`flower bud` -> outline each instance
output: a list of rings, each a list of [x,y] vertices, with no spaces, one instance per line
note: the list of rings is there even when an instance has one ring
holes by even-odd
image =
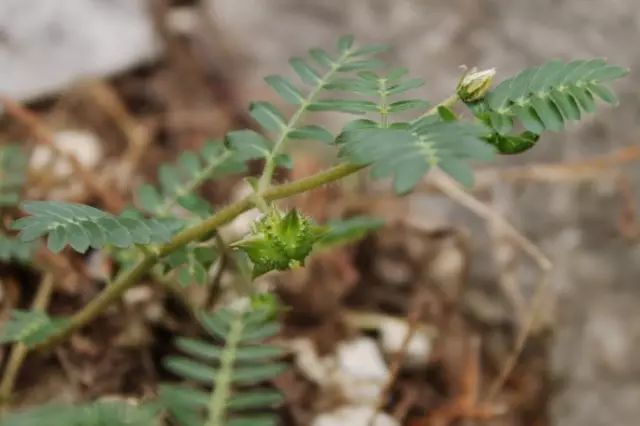
[[[495,68],[479,71],[474,67],[462,76],[457,86],[456,90],[459,97],[463,102],[473,102],[482,99],[490,89],[492,84],[493,78],[496,72]]]

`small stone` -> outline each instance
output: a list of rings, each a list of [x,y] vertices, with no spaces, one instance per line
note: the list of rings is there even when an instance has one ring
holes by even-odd
[[[436,331],[421,325],[415,330],[409,342],[404,361],[408,366],[417,367],[426,365],[428,361],[433,348],[433,339]],[[388,318],[381,322],[378,327],[381,334],[381,341],[384,352],[390,355],[394,355],[400,351],[409,327],[406,321],[393,318]]]
[[[55,133],[53,142],[59,151],[75,157],[81,165],[89,169],[95,168],[103,158],[103,153],[101,143],[94,133],[78,130],[63,130]],[[72,174],[73,168],[69,161],[65,158],[61,158],[54,153],[50,148],[44,145],[37,145],[34,150],[30,160],[30,168],[36,170],[40,170],[48,166],[52,160],[54,165],[50,169],[56,177],[66,177]]]
[[[359,403],[376,401],[386,382],[389,372],[378,347],[373,339],[366,337],[361,337],[350,341],[342,343],[338,346],[336,355],[337,367],[335,379],[342,390],[346,399]]]
[[[321,414],[312,421],[312,426],[366,426],[370,425],[375,426],[398,426],[399,424],[394,418],[383,412],[377,413],[373,422],[369,422],[374,414],[374,408],[370,406],[360,405],[355,405],[351,406],[343,406],[331,412]]]
[[[127,290],[123,297],[124,302],[129,305],[135,305],[147,302],[151,300],[152,295],[152,291],[150,287],[146,286],[138,286]]]
[[[98,1],[74,0],[57,1],[45,0],[2,0],[0,6],[0,92],[9,97],[20,101],[31,100],[54,93],[81,79],[110,75],[127,69],[134,65],[156,58],[161,53],[161,45],[155,33],[147,0],[120,0]]]

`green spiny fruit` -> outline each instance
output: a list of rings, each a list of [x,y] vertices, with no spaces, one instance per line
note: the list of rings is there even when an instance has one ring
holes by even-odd
[[[314,243],[323,235],[323,229],[314,224],[312,220],[301,214],[295,209],[284,215],[279,211],[274,209],[254,224],[252,232],[232,246],[245,252],[253,263],[253,276],[256,277],[273,270],[286,270],[302,266],[306,257],[310,254]]]

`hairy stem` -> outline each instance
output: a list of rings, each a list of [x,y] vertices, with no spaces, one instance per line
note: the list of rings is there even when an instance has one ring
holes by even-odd
[[[220,210],[215,214],[199,223],[183,230],[174,236],[170,242],[153,251],[148,251],[136,266],[122,273],[97,296],[71,318],[67,325],[35,348],[40,352],[49,350],[96,317],[112,303],[120,298],[123,293],[138,282],[157,262],[162,257],[182,247],[188,243],[200,239],[203,235],[207,235],[234,219],[238,215],[254,207],[253,198],[249,196],[230,205]],[[337,180],[354,173],[366,167],[365,165],[342,164],[319,173],[293,182],[269,188],[262,194],[266,202],[284,198],[307,191]]]
[[[380,127],[384,128],[388,128],[388,115],[389,117],[387,94],[387,83],[386,79],[382,78],[378,80],[380,100],[379,108],[380,112]]]
[[[307,108],[315,99],[322,90],[327,82],[330,80],[351,53],[350,49],[343,53],[332,65],[330,69],[322,76],[316,85],[309,93],[297,110],[292,116],[285,127],[281,132],[266,160],[263,171],[258,181],[257,190],[258,193],[264,192],[271,184],[272,177],[275,170],[276,157],[281,153],[285,146],[288,136],[289,131],[295,128],[302,117]]]
[[[196,224],[177,233],[171,241],[153,251],[147,251],[137,265],[121,274],[96,297],[77,313],[71,317],[66,326],[51,336],[44,342],[35,348],[40,352],[45,352],[64,340],[77,330],[94,319],[112,303],[120,298],[125,291],[136,284],[162,257],[182,247],[192,241],[196,241],[206,235],[210,235],[220,227],[228,223],[242,213],[254,207],[254,199],[252,194],[220,210],[210,217]],[[268,188],[261,195],[265,201],[272,201],[285,198],[308,191],[338,180],[364,169],[368,166],[344,163],[308,177],[292,182]],[[451,106],[458,100],[458,96],[452,96],[427,111],[423,116],[431,115],[437,112],[438,105]]]
[[[20,368],[28,352],[27,346],[21,342],[16,342],[12,348],[6,366],[4,374],[0,383],[0,404],[4,405],[10,400],[12,391]],[[51,295],[54,281],[53,274],[46,272],[43,277],[38,288],[32,306],[32,310],[41,311],[45,310],[49,302]]]
[[[233,322],[231,323],[229,333],[226,338],[226,343],[220,361],[220,367],[218,372],[213,380],[214,388],[208,407],[208,418],[204,426],[224,426],[226,420],[225,416],[226,408],[231,392],[230,390],[233,370],[233,366],[236,356],[236,350],[242,334],[244,323],[242,314],[237,314]]]
[[[442,101],[436,105],[429,109],[423,114],[414,121],[416,121],[423,118],[437,113],[439,107],[445,107],[449,108],[456,104],[459,99],[459,95],[455,94],[447,98]]]

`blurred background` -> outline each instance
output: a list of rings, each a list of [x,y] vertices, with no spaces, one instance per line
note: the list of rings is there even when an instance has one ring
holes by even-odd
[[[292,309],[283,338],[296,350],[295,369],[277,382],[288,400],[282,414],[289,424],[366,424],[362,401],[385,382],[416,294],[427,302],[419,339],[395,382],[387,409],[390,423],[428,426],[466,424],[592,426],[635,426],[640,418],[640,225],[636,214],[640,198],[639,158],[640,70],[640,3],[636,0],[395,0],[312,1],[308,0],[0,0],[0,91],[5,110],[0,119],[0,143],[23,143],[32,153],[26,198],[61,198],[119,211],[130,201],[135,185],[155,179],[156,166],[232,129],[253,126],[245,108],[250,100],[264,99],[282,105],[262,79],[275,73],[292,76],[287,60],[316,46],[331,48],[339,36],[351,32],[359,42],[389,43],[393,48],[384,59],[427,81],[417,93],[435,103],[453,92],[462,66],[496,67],[498,81],[552,58],[608,57],[609,62],[631,68],[631,75],[615,84],[621,106],[604,108],[561,133],[545,135],[533,150],[477,169],[477,186],[462,198],[427,180],[416,191],[400,199],[391,195],[388,183],[372,183],[364,178],[296,198],[295,205],[320,220],[363,213],[384,219],[385,224],[361,242],[315,256],[305,269],[267,277]],[[111,395],[139,398],[153,393],[155,384],[166,376],[156,360],[171,350],[168,336],[182,329],[166,318],[180,318],[155,287],[143,286],[125,298],[124,314],[73,339],[48,360],[29,360],[17,386],[22,405],[58,399],[73,400]],[[55,261],[65,279],[57,284],[50,310],[63,314],[78,308],[98,290],[104,261],[66,254]],[[494,405],[466,407],[477,379],[480,401],[509,359],[537,287],[545,280],[535,258],[538,249],[553,262],[543,303],[521,357]],[[3,266],[0,312],[4,320],[11,307],[26,305],[36,283],[31,272]],[[295,168],[280,178],[302,177],[326,167],[326,156],[294,151]],[[225,181],[205,189],[209,198],[220,205],[243,192],[240,181]],[[342,381],[326,383],[312,363],[330,359],[342,366]],[[67,162],[69,154],[82,164],[83,177]],[[338,130],[340,122],[327,114],[326,125]]]

